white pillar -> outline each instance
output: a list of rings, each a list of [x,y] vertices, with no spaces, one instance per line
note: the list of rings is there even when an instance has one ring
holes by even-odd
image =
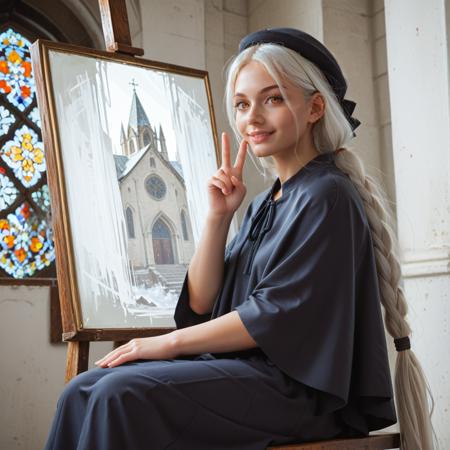
[[[448,387],[450,380],[450,359],[448,355],[450,304],[450,200],[449,191],[450,169],[450,132],[448,49],[445,4],[445,0],[386,0],[385,4],[388,68],[390,91],[393,147],[396,183],[397,215],[405,291],[409,306],[409,320],[413,329],[412,346],[423,365],[436,402],[433,420],[442,448],[450,448],[450,432],[447,425],[450,421],[450,393]]]

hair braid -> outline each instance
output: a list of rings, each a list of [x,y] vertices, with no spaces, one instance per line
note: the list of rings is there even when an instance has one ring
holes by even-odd
[[[401,284],[401,271],[398,255],[398,245],[396,236],[390,225],[391,221],[388,211],[387,202],[377,183],[365,172],[364,167],[359,157],[353,152],[346,149],[335,158],[336,166],[349,176],[362,198],[370,227],[375,254],[381,301],[385,311],[384,319],[386,328],[391,336],[395,339],[407,336],[412,332],[405,318],[408,308]],[[402,449],[409,450],[426,450],[433,449],[433,430],[430,419],[434,406],[434,401],[420,364],[413,352],[410,349],[398,352],[395,371],[395,377],[396,401],[400,426],[401,431]],[[430,417],[428,413],[427,391],[432,403]]]

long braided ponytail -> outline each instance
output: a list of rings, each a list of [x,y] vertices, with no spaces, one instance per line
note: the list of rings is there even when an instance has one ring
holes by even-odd
[[[349,176],[362,198],[369,223],[376,257],[377,272],[380,289],[381,299],[385,312],[384,317],[386,329],[393,338],[398,351],[395,372],[395,385],[397,409],[401,434],[402,449],[408,450],[417,449],[433,449],[433,431],[430,418],[434,407],[434,403],[432,395],[420,364],[409,344],[410,327],[405,318],[408,308],[401,284],[401,272],[398,255],[398,244],[396,236],[391,227],[392,222],[387,211],[386,201],[377,184],[365,171],[361,160],[354,152],[347,150],[338,153],[335,159],[336,166]],[[427,391],[431,399],[432,405],[430,416],[428,412]]]

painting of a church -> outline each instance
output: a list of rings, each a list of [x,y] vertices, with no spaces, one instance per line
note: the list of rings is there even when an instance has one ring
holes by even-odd
[[[115,165],[126,223],[129,261],[132,272],[133,283],[136,289],[141,289],[142,296],[137,295],[137,304],[154,305],[155,295],[145,295],[149,288],[156,285],[163,288],[166,293],[171,293],[173,298],[179,294],[189,262],[194,252],[194,242],[187,203],[186,190],[181,166],[176,150],[169,153],[162,126],[152,126],[144,109],[134,86],[128,124],[121,126],[120,143],[121,154],[114,154]],[[175,155],[175,159],[171,160],[168,154]]]
[[[56,183],[54,195],[66,207],[57,218],[68,226],[61,227],[61,237],[67,244],[67,252],[60,252],[71,261],[68,285],[78,312],[77,329],[99,329],[174,328],[174,312],[189,265],[199,242],[208,212],[207,180],[217,169],[218,159],[217,142],[210,91],[206,72],[173,72],[152,62],[132,64],[51,48],[44,48],[48,56],[52,82],[45,94],[55,106],[54,135],[58,137],[55,149],[57,161],[61,161],[61,183]]]

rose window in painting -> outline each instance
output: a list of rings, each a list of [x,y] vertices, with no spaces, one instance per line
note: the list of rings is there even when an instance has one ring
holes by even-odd
[[[166,184],[160,176],[154,174],[149,177],[145,182],[145,186],[147,191],[154,199],[159,200],[163,199],[165,197],[167,190]]]
[[[50,198],[47,184],[45,154],[41,136],[41,124],[36,101],[34,77],[32,71],[30,52],[30,42],[18,32],[10,28],[0,32],[0,277],[26,278],[34,276],[49,266],[55,258],[50,221]]]

